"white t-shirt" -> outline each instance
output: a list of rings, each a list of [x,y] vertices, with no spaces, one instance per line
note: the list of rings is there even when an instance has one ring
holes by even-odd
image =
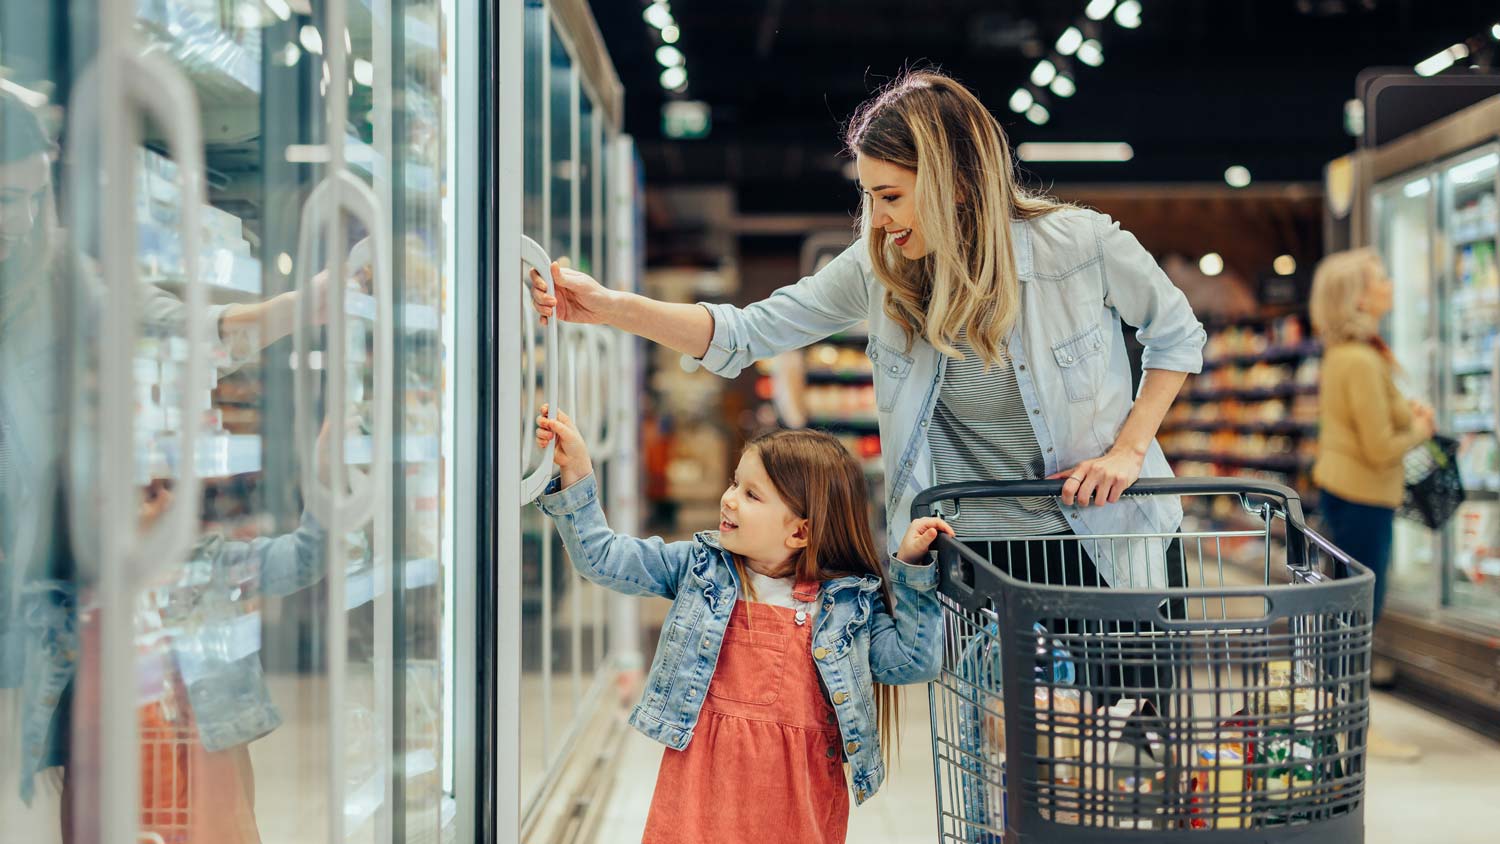
[[[759,574],[747,568],[744,569],[754,593],[755,602],[790,608],[806,612],[809,619],[816,618],[820,604],[814,594],[814,600],[805,603],[797,600],[793,595],[796,577],[775,578]],[[748,591],[745,597],[749,598]]]

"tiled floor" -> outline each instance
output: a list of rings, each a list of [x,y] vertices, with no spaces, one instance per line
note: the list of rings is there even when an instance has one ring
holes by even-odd
[[[1365,813],[1367,844],[1415,844],[1438,841],[1454,844],[1500,841],[1500,744],[1398,698],[1377,693],[1373,706],[1373,722],[1389,739],[1419,745],[1425,755],[1411,765],[1371,759]],[[902,751],[881,792],[851,814],[848,841],[867,844],[931,844],[937,839],[925,688],[915,688],[908,694],[902,720]],[[632,731],[597,844],[639,844],[662,747]]]

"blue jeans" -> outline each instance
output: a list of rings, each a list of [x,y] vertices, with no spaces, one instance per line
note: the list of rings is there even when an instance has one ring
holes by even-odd
[[[1392,551],[1394,509],[1351,502],[1322,489],[1319,507],[1334,544],[1373,572],[1375,577],[1372,623],[1379,619],[1389,578],[1389,564]]]

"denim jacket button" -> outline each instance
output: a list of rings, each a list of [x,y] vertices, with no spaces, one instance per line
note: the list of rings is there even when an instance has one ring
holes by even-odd
[[[832,696],[832,700],[835,705],[841,705],[847,701],[848,697],[846,693],[841,691],[836,693]]]
[[[818,647],[813,652],[815,659],[822,660],[827,658],[829,654],[828,648]]]
[[[860,743],[856,741],[851,741],[846,744],[845,749],[847,753],[851,755],[856,753],[860,747]]]
[[[707,648],[711,647],[711,642],[709,638],[705,637],[702,643],[702,647],[706,649]]]

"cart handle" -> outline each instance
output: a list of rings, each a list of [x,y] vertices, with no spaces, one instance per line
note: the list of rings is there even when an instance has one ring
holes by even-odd
[[[1195,495],[1232,494],[1245,498],[1251,495],[1277,499],[1289,525],[1300,531],[1306,531],[1299,493],[1287,486],[1271,482],[1237,478],[1146,478],[1138,480],[1124,491],[1124,495]],[[935,486],[918,493],[911,506],[911,519],[917,519],[930,514],[937,502],[970,498],[1060,497],[1065,480],[1036,480],[1031,481],[980,481],[953,483]]]

